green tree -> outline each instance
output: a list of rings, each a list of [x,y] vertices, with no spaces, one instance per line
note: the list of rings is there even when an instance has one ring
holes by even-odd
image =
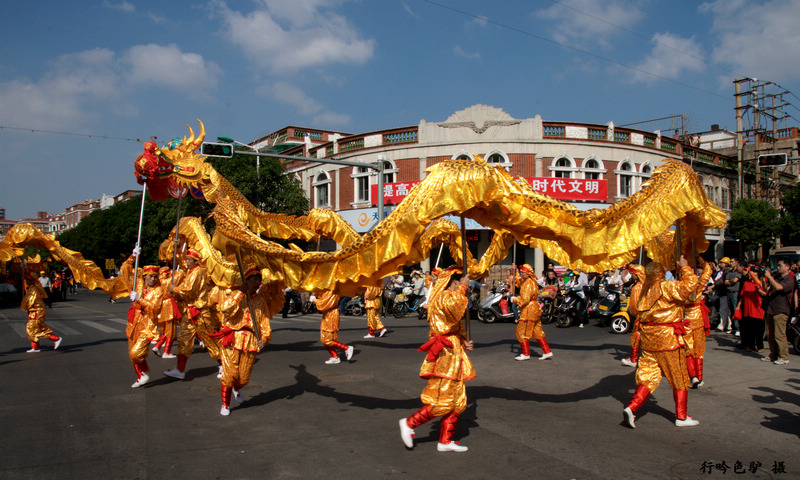
[[[59,235],[58,239],[64,247],[81,252],[85,258],[93,261],[102,268],[107,258],[113,258],[118,265],[128,257],[136,244],[141,203],[141,195],[119,203],[106,209],[93,212],[79,222],[77,226]],[[274,159],[261,159],[258,177],[255,157],[236,156],[231,159],[216,159],[208,162],[253,204],[260,203],[263,211],[292,215],[302,215],[308,212],[308,201],[295,178],[287,174],[282,164]],[[176,222],[178,200],[173,198],[153,203],[148,197],[145,202],[144,217],[142,227],[142,256],[139,263],[158,264],[158,247],[169,235]],[[209,234],[213,234],[214,224],[208,217],[215,205],[188,195],[181,200],[181,216],[195,216],[205,220],[204,225]]]
[[[781,202],[782,206],[782,215],[780,223],[781,233],[781,240],[784,245],[800,245],[800,186],[796,185],[785,191]]]
[[[731,212],[728,225],[729,233],[734,237],[740,240],[747,251],[751,251],[766,243],[771,243],[779,231],[779,212],[765,201],[745,198],[736,202]]]

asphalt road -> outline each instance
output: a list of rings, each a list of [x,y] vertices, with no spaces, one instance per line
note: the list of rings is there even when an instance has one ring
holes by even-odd
[[[65,340],[57,352],[46,339],[41,353],[27,355],[28,343],[24,333],[25,313],[16,308],[0,309],[0,418],[4,434],[0,439],[0,479],[98,478],[107,479],[236,479],[489,478],[600,479],[800,478],[800,357],[792,350],[791,364],[779,367],[733,348],[736,338],[716,332],[708,340],[705,365],[706,386],[689,394],[689,413],[701,422],[697,428],[675,428],[672,393],[665,379],[640,411],[635,431],[622,425],[622,410],[634,389],[633,370],[618,361],[628,353],[628,339],[593,324],[584,329],[543,326],[555,357],[549,360],[513,361],[517,351],[513,324],[471,324],[476,348],[470,355],[479,377],[467,384],[468,405],[454,436],[471,449],[465,453],[437,453],[438,420],[417,428],[417,446],[409,452],[400,441],[397,422],[420,407],[419,395],[426,382],[417,376],[424,355],[415,349],[426,340],[427,324],[414,317],[383,319],[390,331],[383,339],[365,339],[366,317],[343,317],[339,339],[356,347],[352,361],[326,366],[327,353],[319,342],[319,314],[273,319],[273,342],[258,358],[242,406],[233,405],[230,417],[221,417],[216,363],[199,350],[189,360],[186,380],[180,381],[162,376],[176,362],[150,355],[151,382],[140,389],[129,388],[136,377],[128,359],[124,329],[128,303],[110,304],[102,292],[83,291],[48,310],[47,321]]]

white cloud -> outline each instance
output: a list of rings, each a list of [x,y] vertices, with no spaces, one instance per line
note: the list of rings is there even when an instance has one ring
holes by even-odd
[[[643,12],[639,6],[640,0],[569,0],[569,2],[559,3],[553,5],[547,9],[537,11],[536,16],[549,22],[555,40],[561,43],[572,44],[573,42],[584,43],[589,42],[593,45],[610,46],[608,38],[619,35],[625,29],[629,29],[643,18]]]
[[[461,47],[457,45],[457,46],[454,47],[454,53],[459,56],[473,60],[480,60],[481,58],[480,53],[478,52],[467,54]]]
[[[304,91],[298,87],[284,82],[279,82],[271,87],[271,96],[276,100],[296,108],[299,114],[307,116],[316,124],[332,126],[342,126],[348,124],[352,118],[348,115],[325,111],[324,106],[314,99],[306,95]]]
[[[633,82],[651,83],[663,78],[676,79],[687,72],[702,72],[705,67],[704,55],[694,38],[687,39],[668,33],[660,33],[654,35],[652,39],[654,46],[651,52],[642,62],[635,66],[638,70],[634,72],[631,78]]]
[[[193,95],[215,89],[223,70],[213,62],[205,60],[200,54],[183,52],[175,45],[162,46],[153,44],[132,46],[125,56],[125,62],[132,67],[126,78],[132,85],[141,84],[146,84],[169,87]]]
[[[117,9],[127,13],[135,12],[135,6],[126,1],[123,1],[116,4],[111,2],[107,0],[104,0],[102,4],[103,6],[108,8]]]
[[[151,44],[135,46],[120,57],[108,49],[98,48],[61,56],[50,63],[49,70],[38,79],[19,78],[0,84],[0,118],[14,119],[6,123],[22,127],[63,130],[65,124],[77,129],[109,112],[127,116],[135,114],[137,110],[131,99],[131,94],[136,87],[144,85],[168,88],[196,98],[215,88],[222,71],[215,63],[206,61],[198,54],[181,52],[175,45],[161,46]]]
[[[488,18],[484,16],[477,16],[467,22],[467,26],[474,25],[481,27],[485,27],[488,23]]]
[[[408,4],[404,2],[403,5],[403,6],[405,10],[411,17],[416,18],[420,18],[411,8]]]
[[[795,61],[794,53],[800,44],[800,3],[795,0],[775,0],[757,3],[753,2],[716,0],[700,5],[700,11],[713,15],[712,31],[717,38],[712,54],[713,61],[718,64],[731,65],[737,75],[754,77],[777,82],[783,82],[800,79],[800,62]]]
[[[246,14],[231,10],[224,2],[217,2],[218,10],[227,24],[225,35],[235,44],[242,48],[250,59],[262,67],[273,71],[286,70],[295,70],[322,65],[338,63],[362,64],[373,56],[375,40],[362,38],[356,28],[349,24],[346,18],[326,9],[332,2],[321,0],[264,0],[262,8]]]

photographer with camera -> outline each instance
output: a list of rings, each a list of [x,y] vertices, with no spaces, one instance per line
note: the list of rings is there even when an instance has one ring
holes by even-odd
[[[777,264],[777,272],[765,271],[765,277],[770,287],[766,298],[765,321],[767,330],[770,353],[768,357],[762,357],[762,361],[771,361],[777,365],[784,365],[789,363],[788,350],[788,343],[786,334],[787,322],[790,312],[790,302],[794,289],[794,280],[790,274],[790,269],[787,259],[780,258]]]
[[[762,301],[767,294],[764,276],[764,267],[754,262],[746,269],[740,264],[736,269],[742,276],[742,286],[734,317],[739,319],[740,331],[740,343],[735,347],[749,351],[763,352],[764,325],[764,311],[762,307]]]

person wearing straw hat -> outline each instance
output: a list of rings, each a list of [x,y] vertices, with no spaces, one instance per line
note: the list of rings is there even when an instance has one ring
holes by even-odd
[[[54,342],[54,350],[58,348],[63,339],[54,334],[52,328],[45,324],[46,313],[45,302],[47,295],[38,280],[30,273],[26,271],[23,281],[23,287],[25,292],[20,306],[21,310],[28,312],[28,320],[26,326],[27,335],[31,345],[31,349],[27,350],[27,353],[36,353],[40,352],[40,338],[47,338]]]
[[[137,278],[137,285],[132,290],[130,297],[132,304],[128,312],[128,323],[126,327],[126,335],[128,339],[129,358],[137,375],[137,379],[130,388],[139,388],[150,380],[149,373],[150,369],[147,362],[152,332],[152,325],[156,324],[161,311],[163,295],[160,282],[158,266],[148,265],[142,269],[143,277]],[[132,282],[133,255],[123,265],[121,269],[121,276]]]
[[[429,381],[421,396],[423,407],[409,417],[399,420],[401,439],[406,447],[410,449],[414,447],[414,429],[436,417],[442,417],[437,450],[441,452],[465,452],[469,449],[452,440],[459,415],[466,409],[467,400],[465,386],[465,382],[475,378],[475,371],[466,352],[473,350],[473,342],[467,339],[461,320],[468,306],[467,290],[469,283],[469,275],[460,276],[460,269],[452,267],[441,272],[432,289],[428,317],[430,325],[430,340],[418,349],[428,353],[420,370],[420,377]]]
[[[531,355],[529,340],[533,339],[537,341],[543,352],[538,360],[543,360],[554,357],[546,340],[544,332],[541,326],[541,311],[538,301],[538,287],[532,267],[528,263],[518,267],[522,283],[520,289],[520,295],[512,298],[512,302],[520,307],[520,317],[516,329],[516,337],[521,347],[521,353],[514,359],[520,361],[529,360]]]

